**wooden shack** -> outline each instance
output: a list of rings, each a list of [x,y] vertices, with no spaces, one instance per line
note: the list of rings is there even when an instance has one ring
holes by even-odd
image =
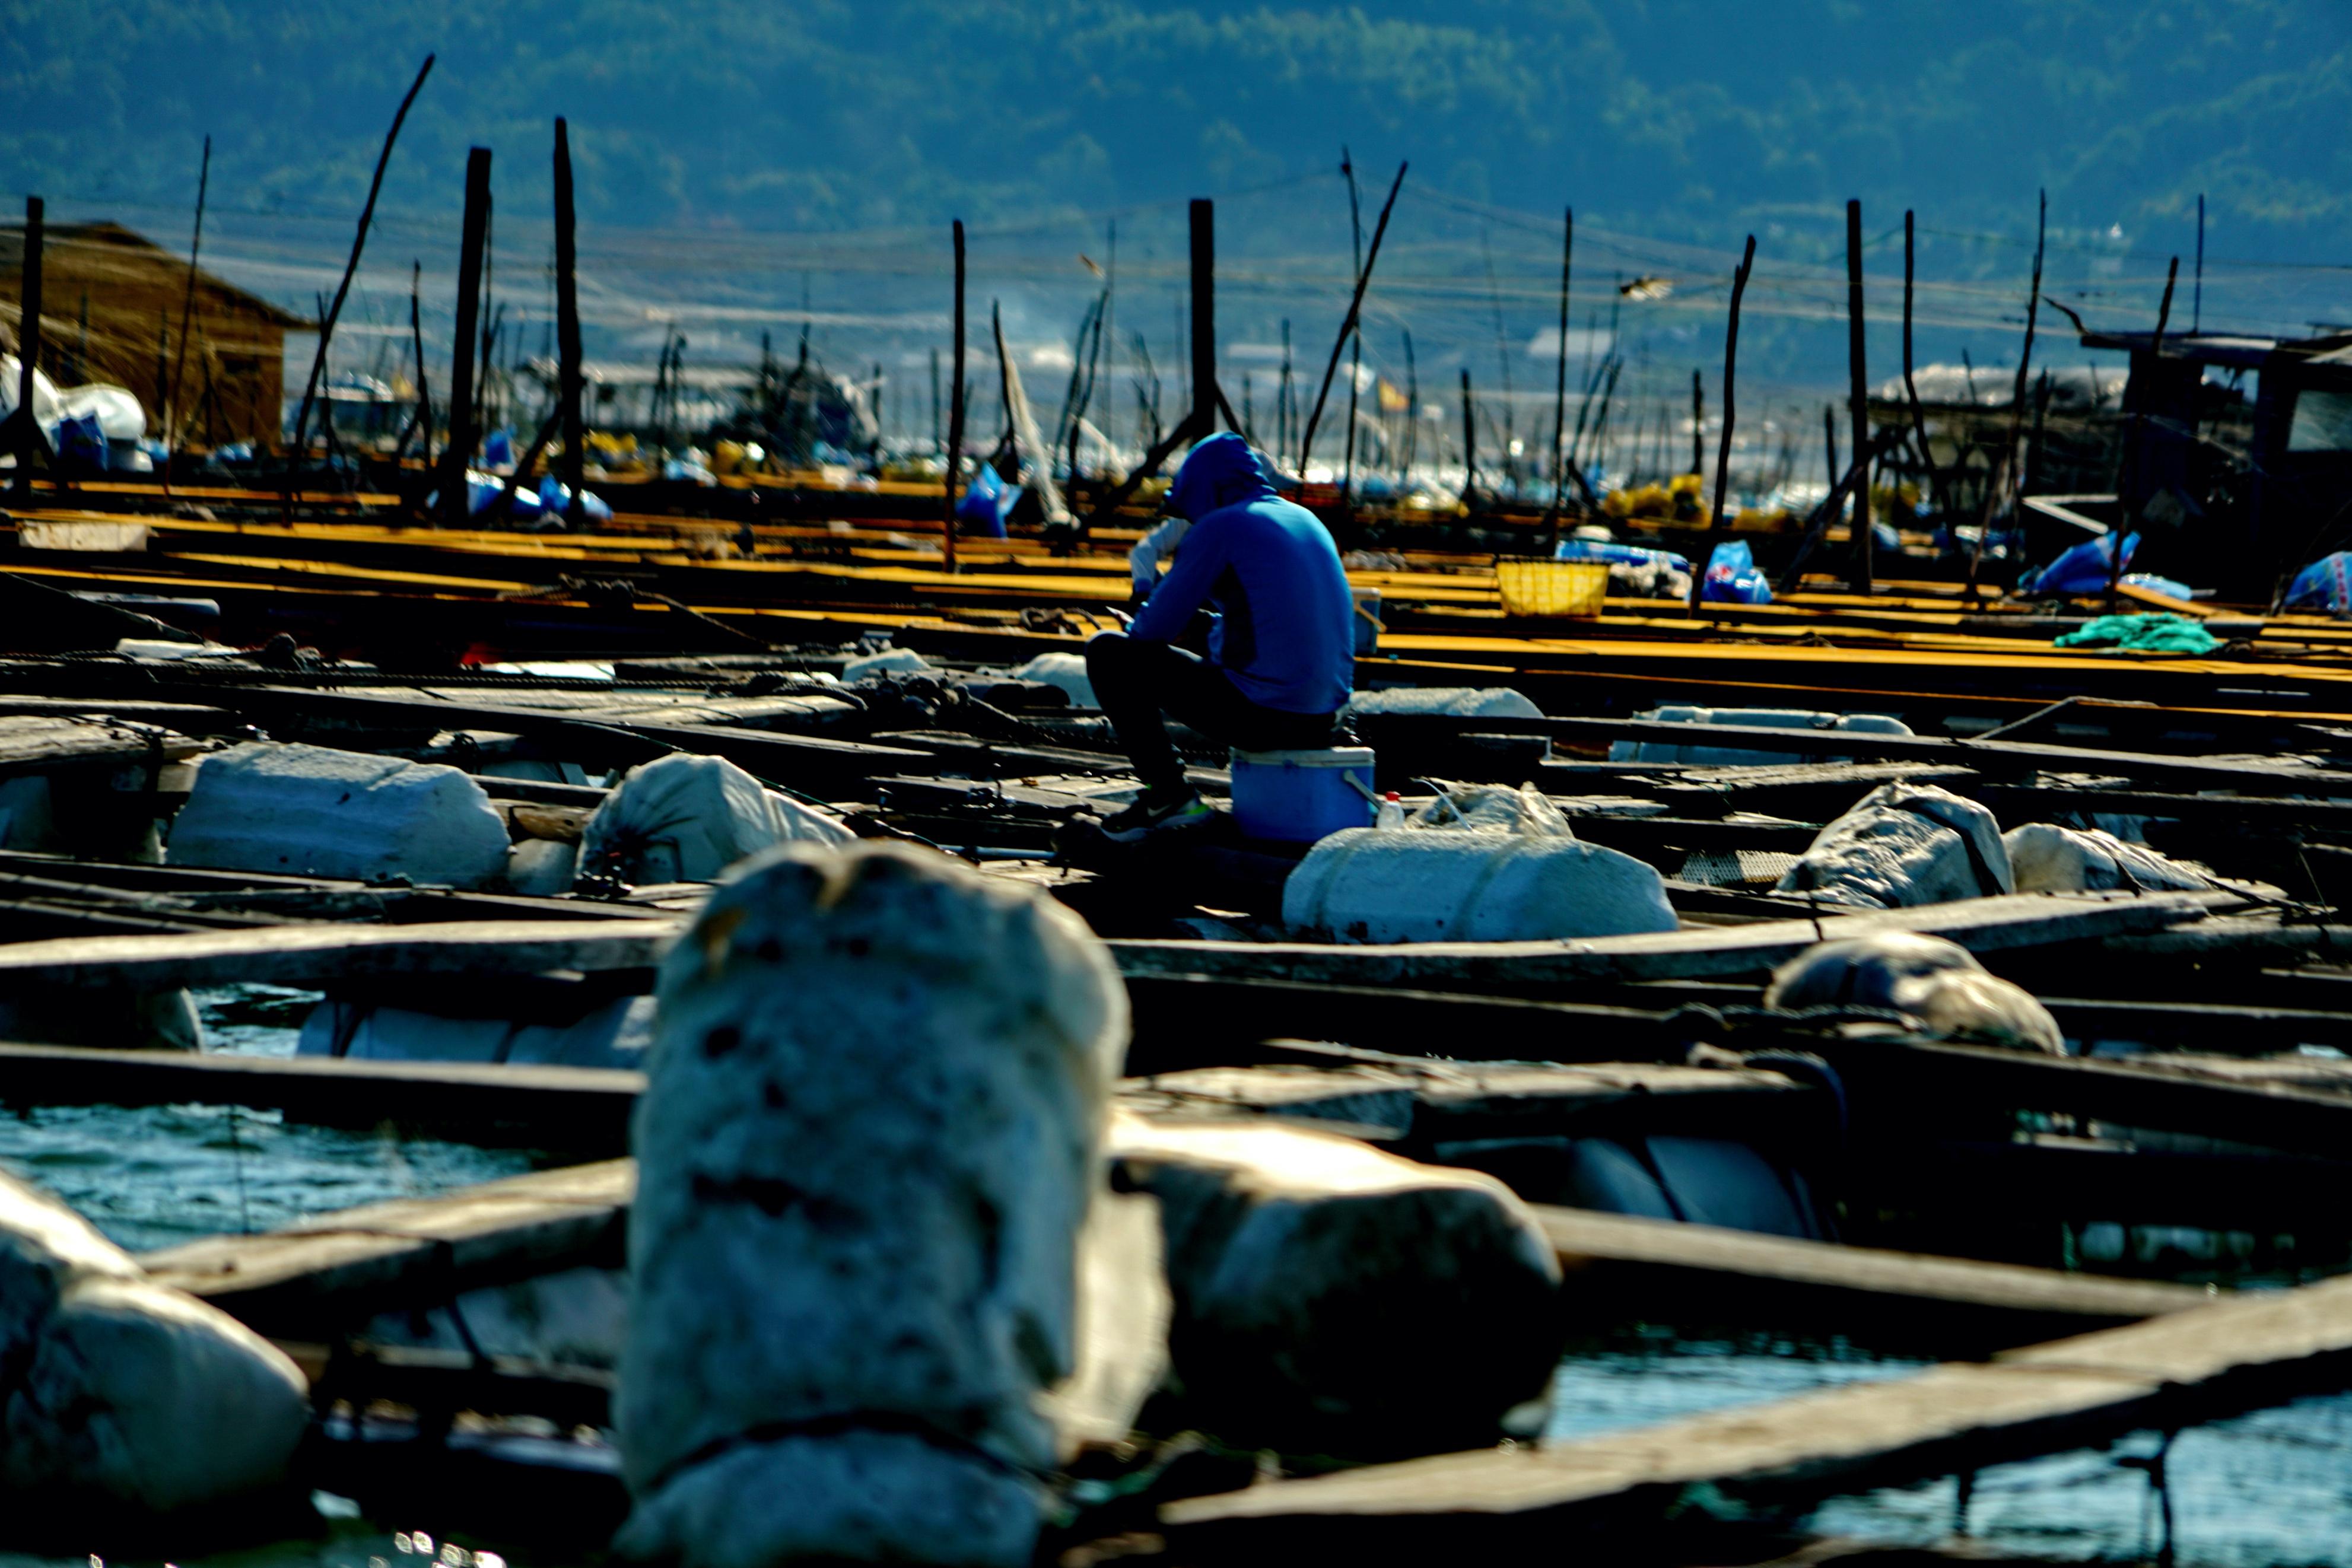
[[[188,261],[116,223],[47,225],[45,237],[42,369],[65,386],[100,381],[126,387],[146,406],[151,434],[163,434],[184,308],[189,308],[187,349],[175,423],[184,441],[208,445],[239,440],[275,441],[282,421],[284,336],[312,325],[198,267],[190,308]],[[0,228],[0,322],[17,328],[23,276],[24,230],[16,225]]]

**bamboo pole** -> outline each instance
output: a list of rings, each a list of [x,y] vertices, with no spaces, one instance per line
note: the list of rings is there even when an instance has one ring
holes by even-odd
[[[2126,451],[2125,482],[2118,486],[2118,514],[2114,528],[2106,598],[2106,612],[2114,614],[2119,581],[2124,569],[2126,545],[2134,518],[2133,492],[2136,487],[2147,421],[2144,412],[2132,416]],[[2158,319],[2150,348],[2151,383],[2162,356],[2162,346],[2175,290],[2179,257],[2170,258],[2166,283],[2160,301]]]
[[[1392,209],[1409,164],[1402,162],[1376,225],[1364,267],[1359,272],[1349,308],[1335,343],[1300,444],[1300,478],[1304,479],[1313,440],[1340,356],[1357,328],[1363,297],[1374,268]]]
[[[964,428],[965,365],[965,230],[959,218],[952,225],[953,267],[953,331],[949,434],[945,466],[945,529],[943,542],[943,565],[950,573],[956,570],[957,505],[959,498],[959,473]]]
[[[32,461],[37,455],[45,459],[50,455],[47,438],[36,413],[35,394],[42,337],[45,202],[40,196],[26,197],[17,350],[20,360],[16,412],[12,417],[17,428],[12,445],[16,457],[16,485],[20,494],[30,491]]]
[[[1465,364],[1460,371],[1460,403],[1463,430],[1465,474],[1461,495],[1465,507],[1475,507],[1475,446],[1472,389],[1470,373]]]
[[[436,56],[428,54],[398,109],[382,147],[344,270],[331,308],[321,326],[319,341],[292,435],[292,446],[297,455],[302,450],[307,422],[323,373],[332,333],[362,256],[388,161],[405,118],[434,64]]]
[[[163,407],[160,412],[166,447],[165,483],[169,484],[173,455],[177,450],[181,390],[190,335],[193,303],[200,254],[203,225],[208,189],[210,138],[207,134],[204,141],[188,277],[184,290],[179,337],[179,350]]]
[[[566,512],[566,525],[574,531],[582,528],[586,517],[583,501],[585,429],[583,413],[583,358],[577,298],[574,188],[567,120],[558,116],[554,128],[553,171],[559,406],[562,449],[560,482],[572,495]]]
[[[441,497],[444,517],[450,527],[464,527],[469,516],[466,470],[472,460],[477,435],[474,414],[476,340],[484,244],[489,201],[490,151],[476,146],[468,153],[452,361],[448,444],[444,455]]]
[[[1976,595],[1979,571],[1986,537],[2003,493],[2017,488],[2020,444],[2022,434],[2026,391],[2037,323],[2044,254],[2047,202],[2045,190],[2040,193],[2037,221],[2037,240],[2032,267],[2024,338],[2015,381],[2008,434],[1994,478],[1989,484],[1977,537],[1970,552],[1966,589],[1971,599]]]
[[[1693,415],[1692,444],[1693,460],[1691,472],[1695,475],[1703,474],[1704,450],[1703,445],[1704,407],[1702,372],[1695,367],[1692,375],[1692,406]]]
[[[1920,461],[1940,511],[1945,492],[1940,472],[1929,444],[1921,402],[1916,387],[1913,360],[1913,318],[1915,282],[1915,214],[1906,208],[1905,218],[1905,272],[1902,344],[1903,371],[1907,403]]]
[[[1559,339],[1556,362],[1555,422],[1551,455],[1552,497],[1547,518],[1553,544],[1557,546],[1566,488],[1565,402],[1567,337],[1570,315],[1573,236],[1573,210],[1564,208],[1564,230],[1559,316]]]
[[[1221,399],[1215,360],[1214,255],[1214,204],[1207,199],[1193,199],[1190,205],[1192,419],[1202,432],[1212,430]]]
[[[1722,392],[1722,415],[1708,540],[1710,559],[1716,538],[1726,530],[1728,462],[1732,445],[1735,414],[1735,389],[1737,342],[1741,304],[1752,267],[1756,242],[1752,234],[1747,237],[1743,256],[1734,275],[1728,309]],[[1692,614],[1698,613],[1707,561],[1701,560],[1692,575],[1689,606]]]
[[[1858,455],[1869,450],[1869,444],[1862,244],[1861,204],[1856,198],[1847,203],[1846,224],[1849,326],[1850,413],[1852,424],[1852,449]],[[1873,590],[1873,543],[1870,488],[1866,476],[1857,490],[1852,531],[1853,561],[1850,585],[1855,592],[1866,594]]]

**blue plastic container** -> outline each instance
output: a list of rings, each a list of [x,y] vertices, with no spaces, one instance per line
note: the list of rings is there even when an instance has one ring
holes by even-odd
[[[1314,842],[1345,829],[1370,826],[1373,821],[1374,752],[1364,747],[1230,754],[1232,813],[1245,837],[1276,841]]]

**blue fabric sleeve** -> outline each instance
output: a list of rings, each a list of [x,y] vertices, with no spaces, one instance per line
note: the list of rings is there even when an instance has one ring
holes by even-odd
[[[1195,524],[1185,536],[1175,562],[1130,625],[1129,635],[1139,640],[1171,643],[1183,633],[1194,612],[1202,606],[1228,562],[1234,529],[1228,520],[1212,514],[1211,519]]]

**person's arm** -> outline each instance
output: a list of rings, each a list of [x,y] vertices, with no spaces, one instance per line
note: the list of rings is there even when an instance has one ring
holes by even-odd
[[[1139,640],[1174,643],[1185,631],[1195,611],[1202,607],[1230,558],[1234,529],[1229,522],[1217,520],[1192,527],[1174,565],[1138,614],[1128,634]]]
[[[1129,559],[1135,597],[1139,600],[1147,599],[1158,588],[1160,564],[1178,549],[1192,526],[1188,518],[1171,517],[1149,532],[1131,550]]]

